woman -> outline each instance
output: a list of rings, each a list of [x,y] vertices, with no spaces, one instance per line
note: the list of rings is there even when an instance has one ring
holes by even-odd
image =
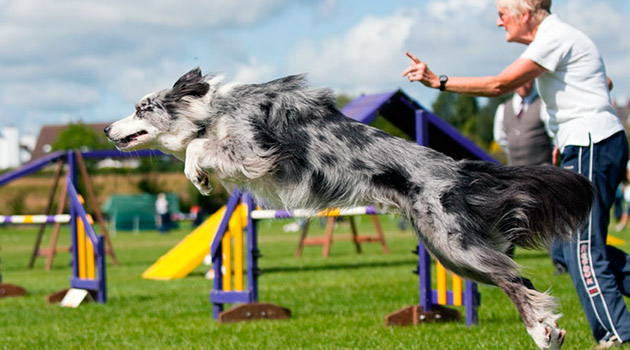
[[[506,41],[528,45],[521,56],[496,76],[480,77],[457,77],[437,76],[417,57],[407,52],[413,63],[402,73],[411,82],[417,81],[428,87],[456,93],[490,97],[502,95],[535,78],[543,101],[550,117],[550,125],[555,134],[556,143],[561,153],[561,166],[580,173],[590,179],[599,192],[585,228],[574,235],[575,239],[563,244],[563,251],[572,279],[588,320],[593,335],[603,349],[630,340],[630,316],[621,294],[630,295],[630,279],[623,270],[630,271],[630,260],[625,253],[607,248],[606,240],[610,209],[614,199],[616,188],[625,174],[628,152],[626,135],[612,105],[608,90],[610,85],[601,56],[592,41],[580,31],[564,23],[550,12],[551,0],[494,0],[499,13],[496,25],[506,30]],[[543,345],[530,330],[539,346]]]

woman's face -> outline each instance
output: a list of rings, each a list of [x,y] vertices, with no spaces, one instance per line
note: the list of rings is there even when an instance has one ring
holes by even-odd
[[[514,14],[513,15],[512,11],[506,8],[498,9],[498,13],[497,26],[502,27],[506,30],[506,42],[519,42],[525,28],[524,24],[522,21],[523,16]]]

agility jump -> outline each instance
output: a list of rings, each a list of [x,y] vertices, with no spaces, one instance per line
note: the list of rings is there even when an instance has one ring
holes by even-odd
[[[70,200],[70,214],[52,215],[24,215],[0,216],[0,224],[71,224],[72,240],[72,260],[73,272],[71,280],[71,288],[83,289],[88,291],[96,301],[103,303],[107,301],[104,239],[103,235],[96,235],[92,226],[93,221],[91,216],[86,213],[83,204],[83,200],[77,192],[70,178],[67,178],[67,193]],[[61,300],[66,293],[67,289],[48,296],[48,302],[56,302]]]
[[[308,210],[257,210],[254,202],[250,194],[234,191],[229,200],[211,246],[211,253],[215,272],[225,270],[223,274],[215,273],[214,285],[210,297],[213,304],[213,316],[222,323],[259,319],[280,319],[290,317],[290,310],[273,304],[258,304],[258,277],[262,273],[258,266],[258,259],[262,256],[257,247],[257,220],[287,218],[329,217],[383,214],[371,206],[364,207],[335,209],[319,212]],[[462,290],[462,279],[453,274],[453,290],[447,290],[447,275],[445,269],[437,262],[437,290],[431,290],[431,258],[421,244],[415,252],[419,257],[418,269],[420,280],[420,305],[405,308],[386,317],[386,325],[407,325],[433,321],[459,321],[461,317],[458,311],[445,308],[441,305],[466,306],[466,324],[471,325],[478,323],[477,310],[480,299],[476,283],[469,281],[465,282],[465,290]],[[247,289],[243,288],[242,264],[243,259],[242,236],[242,227],[246,227],[247,243]],[[244,303],[229,310],[224,311],[225,304]],[[234,253],[233,257],[230,245],[234,238]],[[231,281],[232,270],[234,274],[234,288]],[[231,268],[234,260],[234,269]]]
[[[48,257],[46,264],[48,270],[52,265],[52,260],[56,252],[56,241],[60,224],[70,224],[72,233],[72,245],[70,250],[72,254],[73,272],[71,280],[71,287],[88,290],[95,300],[103,303],[107,301],[106,285],[105,254],[109,254],[112,258],[112,262],[117,265],[113,247],[108,239],[107,232],[93,195],[88,175],[83,162],[83,158],[94,158],[99,159],[109,157],[126,158],[153,155],[161,155],[160,151],[142,151],[132,154],[108,150],[87,152],[69,151],[63,151],[55,152],[32,162],[18,169],[0,175],[0,187],[24,176],[34,173],[49,165],[56,164],[54,183],[50,190],[46,214],[38,215],[22,215],[0,216],[0,224],[41,224],[29,266],[33,266],[35,258],[40,254]],[[95,211],[96,217],[104,235],[96,235],[93,229],[91,216],[87,215],[80,197],[76,190],[77,172],[81,174],[85,182],[88,192],[88,197]],[[68,164],[68,171],[66,185],[62,187],[62,192],[59,198],[57,215],[50,215],[56,190],[64,164]],[[53,223],[55,227],[51,241],[51,248],[46,252],[39,250],[45,226]],[[0,284],[0,296],[22,295],[26,292],[20,287],[7,284]],[[61,301],[67,290],[63,290],[47,297],[49,302]],[[67,198],[69,198],[69,214],[62,214]]]

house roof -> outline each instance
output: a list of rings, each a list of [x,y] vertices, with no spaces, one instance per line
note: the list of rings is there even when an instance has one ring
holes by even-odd
[[[497,162],[495,159],[449,124],[426,109],[407,95],[401,89],[397,91],[361,96],[352,101],[341,110],[347,116],[363,123],[371,123],[378,115],[382,116],[420,144],[431,148],[450,156],[455,159],[473,159]]]
[[[51,152],[49,148],[55,141],[61,132],[68,127],[67,123],[62,125],[44,125],[41,130],[37,139],[36,145],[31,154],[31,161],[38,159],[50,153]],[[92,128],[97,132],[101,133],[105,127],[112,123],[104,123],[84,124],[87,126]]]

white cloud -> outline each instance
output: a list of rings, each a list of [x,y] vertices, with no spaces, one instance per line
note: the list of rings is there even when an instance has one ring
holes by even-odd
[[[88,113],[88,118],[104,113],[111,113],[112,107],[100,105],[104,101],[98,96],[107,96],[106,102],[120,104],[133,103],[146,93],[170,86],[182,74],[196,65],[205,66],[230,54],[234,44],[225,39],[230,29],[248,28],[284,9],[290,0],[243,0],[221,1],[187,0],[177,2],[166,0],[141,1],[114,0],[105,2],[93,0],[69,0],[61,1],[27,0],[14,1],[0,0],[0,81],[0,106],[14,114],[43,118],[39,111],[44,108],[55,109],[57,114],[78,115]],[[210,56],[208,60],[196,61],[200,55]]]
[[[220,1],[190,0],[176,1],[164,0],[142,1],[114,0],[109,1],[83,0],[51,1],[31,0],[22,0],[18,1],[7,1],[2,4],[3,19],[23,25],[31,24],[92,25],[98,24],[105,25],[122,25],[143,24],[175,27],[194,28],[201,28],[228,24],[233,25],[251,25],[285,5],[289,0],[268,0],[262,1],[242,0]]]
[[[490,6],[494,6],[494,0],[441,0],[435,1],[436,0],[430,2],[426,5],[426,9],[429,15],[438,19],[445,21],[452,19],[454,17],[464,16],[470,19],[474,18],[474,16],[484,11]]]
[[[259,59],[251,58],[247,64],[242,64],[238,66],[235,76],[231,81],[233,83],[259,83],[268,81],[276,78],[278,74],[277,67],[271,64],[259,62]]]
[[[9,88],[2,88],[1,103],[8,106],[27,106],[34,109],[59,109],[71,107],[81,107],[93,104],[98,102],[100,98],[100,94],[93,87],[70,82],[58,81],[49,81],[51,82],[26,83],[14,84]]]
[[[382,87],[384,82],[395,80],[402,72],[400,63],[404,61],[403,55],[405,48],[405,43],[411,34],[411,28],[414,21],[413,14],[396,13],[385,17],[379,17],[368,16],[348,32],[338,37],[329,37],[320,41],[308,40],[302,41],[288,57],[288,67],[291,72],[307,72],[311,80],[317,83],[324,83],[338,89],[354,91],[360,89],[374,90]]]

